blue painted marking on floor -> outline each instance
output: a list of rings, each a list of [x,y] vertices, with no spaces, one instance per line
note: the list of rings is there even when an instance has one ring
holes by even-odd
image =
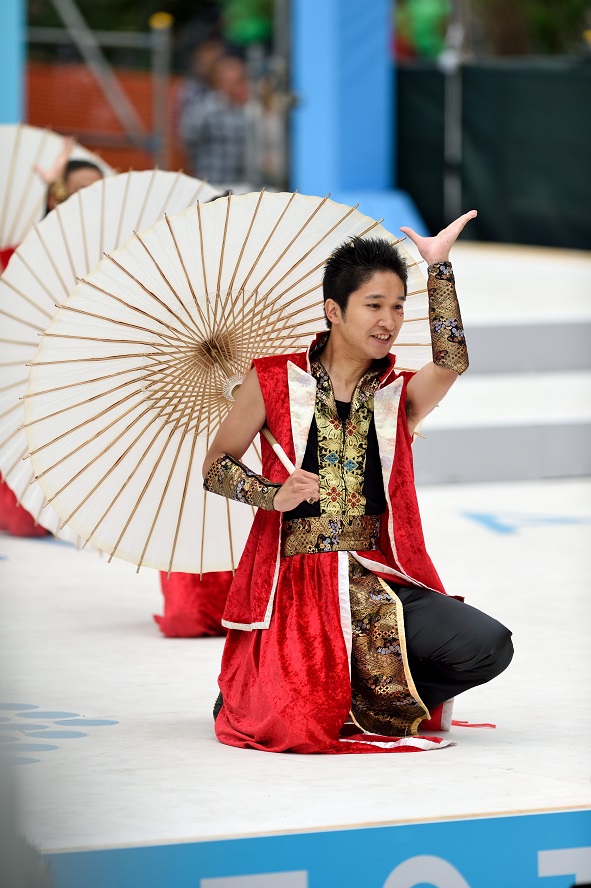
[[[0,730],[6,729],[12,731],[19,730],[28,731],[38,730],[40,731],[45,729],[49,726],[40,724],[29,724],[25,722],[14,722],[7,720],[8,723],[4,724],[0,724]]]
[[[37,752],[52,751],[60,748],[56,745],[50,744],[30,743],[16,742],[11,749],[9,743],[2,748],[14,752]]]
[[[29,737],[45,739],[65,739],[85,737],[88,736],[86,733],[78,731],[65,731],[43,730],[38,731],[27,731],[26,736]]]
[[[0,711],[11,711],[37,710],[39,709],[38,705],[26,704],[22,704],[10,702],[0,702]]]
[[[71,718],[69,719],[57,720],[55,724],[62,726],[106,726],[119,724],[119,722],[114,720],[104,719]]]
[[[541,515],[522,513],[498,512],[482,512],[464,511],[460,513],[468,519],[480,524],[492,532],[503,535],[516,535],[521,528],[537,528],[541,527],[591,524],[591,518],[575,516]]]
[[[34,712],[19,712],[18,715],[23,718],[36,718],[53,720],[79,717],[79,714],[70,712],[54,711],[38,711]]]

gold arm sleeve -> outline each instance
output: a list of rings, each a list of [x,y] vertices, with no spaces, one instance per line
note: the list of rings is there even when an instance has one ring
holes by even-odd
[[[234,500],[270,511],[274,510],[273,501],[276,493],[282,485],[273,483],[251,471],[242,463],[227,454],[224,454],[213,462],[204,479],[203,485],[205,490],[221,495]]]
[[[460,311],[455,288],[455,281],[451,262],[445,261],[428,265],[428,290],[429,312],[433,360],[435,364],[462,375],[469,366],[467,349]]]

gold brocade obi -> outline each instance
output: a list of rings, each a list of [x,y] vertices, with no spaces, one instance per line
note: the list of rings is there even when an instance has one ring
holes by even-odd
[[[281,555],[288,556],[299,554],[313,554],[340,551],[368,551],[377,549],[380,530],[380,516],[372,515],[351,516],[347,518],[340,518],[330,515],[323,515],[316,517],[291,519],[284,522],[282,528]]]

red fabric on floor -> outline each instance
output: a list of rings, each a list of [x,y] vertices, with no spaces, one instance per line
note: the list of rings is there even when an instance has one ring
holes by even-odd
[[[206,573],[202,575],[178,572],[171,574],[169,578],[165,572],[160,573],[161,588],[164,598],[164,616],[153,615],[155,620],[165,637],[184,637],[223,636],[227,631],[220,625],[229,588],[233,578],[232,571]]]
[[[49,535],[49,531],[35,523],[34,519],[26,509],[19,505],[13,492],[7,484],[0,479],[0,531],[5,531],[14,536],[25,537],[43,537]]]

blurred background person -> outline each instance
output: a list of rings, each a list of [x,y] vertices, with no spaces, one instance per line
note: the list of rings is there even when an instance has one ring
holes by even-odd
[[[189,103],[184,110],[180,122],[180,133],[185,145],[191,148],[190,164],[193,173],[213,185],[244,185],[247,177],[247,148],[249,117],[248,108],[249,90],[246,66],[242,60],[234,56],[225,56],[215,61],[211,77],[213,90],[204,95],[202,99]]]

